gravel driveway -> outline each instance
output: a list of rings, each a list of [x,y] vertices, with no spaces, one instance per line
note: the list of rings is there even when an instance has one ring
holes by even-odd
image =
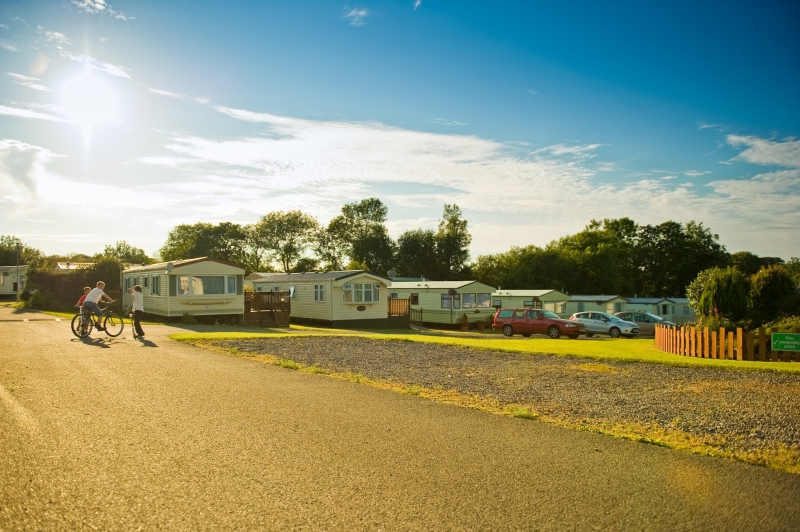
[[[297,337],[222,341],[212,343],[226,349],[236,348],[243,353],[266,354],[308,365],[316,365],[330,371],[357,373],[374,380],[383,380],[435,390],[454,390],[466,396],[477,396],[530,408],[548,420],[618,433],[624,426],[628,432],[669,442],[673,446],[716,451],[748,461],[774,463],[777,455],[783,467],[793,470],[800,465],[800,375],[675,367],[657,364],[585,361],[555,356],[520,354],[415,342],[374,340],[354,337]]]

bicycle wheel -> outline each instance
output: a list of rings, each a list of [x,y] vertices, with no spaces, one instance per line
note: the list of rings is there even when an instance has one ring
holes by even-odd
[[[124,328],[124,324],[123,319],[118,316],[112,312],[109,311],[105,318],[103,322],[103,326],[107,335],[114,337],[119,336],[122,332]]]
[[[73,334],[79,338],[84,338],[88,336],[91,332],[93,327],[91,319],[81,319],[84,317],[80,314],[76,314],[73,318],[71,323],[71,327]]]

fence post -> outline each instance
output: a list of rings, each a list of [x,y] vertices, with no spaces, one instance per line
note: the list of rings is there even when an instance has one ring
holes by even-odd
[[[711,352],[709,349],[710,338],[709,333],[709,328],[705,327],[703,332],[704,340],[704,352],[703,354],[704,358],[712,358]]]
[[[746,338],[746,360],[751,361],[755,360],[754,353],[754,336],[753,331],[748,331]]]
[[[711,347],[710,358],[716,359],[719,358],[719,352],[717,346],[717,337],[718,333],[716,330],[711,332]]]
[[[767,348],[767,341],[766,330],[763,326],[758,329],[759,337],[759,360],[764,361],[770,361],[770,354]]]
[[[744,339],[744,334],[742,328],[737,328],[736,335],[737,333],[737,338],[736,343],[737,341],[736,360],[742,361],[743,357],[744,345],[743,347]]]
[[[719,332],[719,346],[718,351],[717,358],[725,360],[725,340],[726,332],[724,327],[720,327]]]
[[[729,331],[727,340],[728,346],[728,358],[732,360],[734,360],[734,331]]]

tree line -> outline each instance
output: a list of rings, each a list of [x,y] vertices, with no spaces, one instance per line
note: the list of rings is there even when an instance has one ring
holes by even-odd
[[[10,236],[0,236],[0,264],[13,264],[19,247],[21,263],[49,271],[59,261],[92,262],[111,260],[131,265],[209,256],[243,265],[248,273],[259,271],[294,272],[324,270],[363,269],[383,274],[392,269],[401,277],[424,277],[435,280],[475,279],[491,286],[513,289],[552,288],[575,294],[616,294],[624,296],[683,297],[698,274],[709,269],[734,267],[746,277],[756,274],[763,268],[778,265],[785,269],[795,286],[800,285],[800,260],[793,258],[787,263],[776,257],[762,257],[747,251],[730,254],[716,235],[701,223],[668,221],[657,225],[640,225],[628,218],[593,220],[580,232],[554,240],[544,246],[513,247],[504,253],[481,255],[471,263],[469,249],[472,239],[467,222],[457,204],[445,204],[437,229],[421,228],[405,231],[395,240],[390,237],[386,224],[388,207],[376,197],[342,205],[341,212],[326,225],[321,224],[312,216],[299,210],[269,212],[254,223],[244,225],[229,222],[182,224],[173,228],[155,258],[150,257],[141,249],[122,241],[106,246],[103,252],[92,256],[77,254],[48,256]]]

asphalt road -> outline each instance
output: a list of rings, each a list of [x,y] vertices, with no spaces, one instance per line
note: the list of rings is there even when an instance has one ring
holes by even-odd
[[[131,338],[129,328],[117,340],[95,333],[88,342],[73,338],[67,322],[38,314],[17,315],[0,307],[0,530],[292,530],[797,530],[800,525],[800,477],[727,460],[696,456],[601,435],[562,429],[543,423],[488,414],[219,354],[170,341],[171,327],[150,326],[144,343]]]

